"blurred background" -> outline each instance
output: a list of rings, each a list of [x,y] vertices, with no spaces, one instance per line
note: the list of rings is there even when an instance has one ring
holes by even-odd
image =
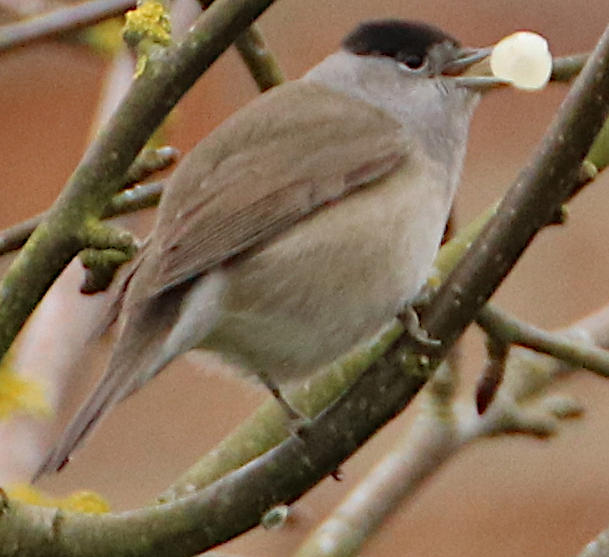
[[[558,387],[576,396],[586,405],[583,418],[564,423],[556,437],[546,441],[514,437],[482,441],[465,449],[440,470],[382,529],[366,547],[362,555],[416,555],[420,557],[528,555],[562,557],[574,555],[609,522],[609,476],[605,470],[609,457],[609,383],[583,371]],[[204,373],[182,357],[142,391],[115,409],[62,474],[42,480],[41,487],[57,494],[88,487],[106,496],[116,510],[144,505],[252,412],[268,395],[260,388],[219,373]],[[82,44],[51,40],[0,53],[0,228],[5,228],[48,208],[58,194],[87,146],[110,61]],[[336,48],[342,36],[362,19],[393,16],[433,22],[471,46],[489,45],[517,29],[531,29],[546,36],[555,55],[591,50],[609,20],[609,8],[605,1],[539,0],[398,1],[394,0],[311,2],[280,0],[258,21],[289,78],[297,77]],[[607,303],[609,268],[609,182],[605,175],[574,200],[566,226],[548,229],[535,241],[494,299],[499,305],[543,328],[562,327]],[[458,223],[465,223],[500,196],[529,157],[568,88],[555,84],[537,94],[505,90],[483,100],[473,123],[466,166],[457,204]],[[73,264],[44,302],[29,339],[22,338],[19,364],[25,374],[56,381],[71,394],[65,399],[52,389],[53,401],[62,401],[58,424],[65,420],[99,369],[103,351],[78,359],[91,314],[103,306],[103,296],[85,297],[78,294],[81,270]],[[417,413],[414,404],[344,465],[344,481],[325,480],[294,506],[294,517],[283,530],[264,531],[259,528],[231,543],[225,551],[254,557],[286,555],[358,480]],[[167,142],[185,152],[222,120],[257,94],[256,86],[233,49],[225,54],[185,97],[169,122]],[[44,431],[45,445],[53,438],[48,425],[21,419],[5,424],[0,432],[0,482],[27,480],[44,447],[29,447]],[[478,335],[469,332],[463,348],[463,399],[469,397],[484,354]],[[144,235],[154,213],[149,210],[116,221]],[[10,264],[11,255],[0,257],[0,273]],[[59,379],[48,374],[58,367],[64,372]]]

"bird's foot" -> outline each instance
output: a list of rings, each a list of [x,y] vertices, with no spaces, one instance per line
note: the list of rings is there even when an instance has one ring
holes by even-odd
[[[409,337],[409,341],[414,349],[432,355],[440,350],[442,345],[441,341],[437,339],[431,338],[428,332],[420,326],[419,317],[413,307],[409,305],[398,316],[404,326]]]

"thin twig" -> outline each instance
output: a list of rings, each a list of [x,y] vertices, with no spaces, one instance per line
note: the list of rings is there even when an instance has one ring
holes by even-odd
[[[164,183],[164,181],[138,185],[115,195],[107,206],[101,217],[105,219],[129,213],[156,206],[160,198]],[[5,230],[0,233],[0,256],[22,247],[35,229],[45,217],[47,213],[42,213]]]
[[[268,47],[258,24],[254,23],[235,40],[235,46],[241,58],[248,68],[260,91],[263,92],[270,88],[280,84],[285,80],[283,73],[275,56]],[[207,9],[211,3],[209,0],[197,0],[203,10]]]
[[[82,28],[121,14],[136,6],[136,0],[94,0],[78,4],[59,8],[47,13],[35,16],[16,23],[0,26],[0,52],[38,40],[59,35],[66,32]]]
[[[507,357],[509,353],[510,343],[505,341],[502,337],[495,335],[490,331],[487,331],[488,336],[486,344],[487,348],[487,362],[478,379],[476,387],[476,406],[479,414],[483,414],[494,399],[497,391],[503,379],[505,373]]]
[[[12,251],[17,250],[23,246],[32,233],[42,220],[44,213],[41,213],[30,218],[2,231],[0,234],[0,255],[3,255]]]
[[[495,306],[488,304],[478,313],[476,320],[481,327],[506,342],[519,345],[552,356],[565,362],[572,366],[584,368],[594,372],[603,377],[609,377],[609,352],[598,347],[545,331],[517,319]]]
[[[257,84],[260,91],[263,92],[283,82],[285,78],[276,58],[267,46],[263,35],[259,28],[256,24],[253,24],[237,38],[235,42],[235,46],[240,55]]]
[[[319,555],[348,557],[359,554],[363,545],[398,507],[403,508],[419,490],[426,479],[432,476],[451,458],[467,445],[480,439],[501,434],[520,433],[539,437],[552,433],[554,426],[553,416],[538,412],[551,397],[537,399],[537,409],[529,411],[528,406],[519,406],[513,402],[525,403],[545,392],[547,387],[578,368],[577,364],[566,368],[561,360],[545,358],[521,348],[512,350],[506,361],[506,369],[511,379],[501,387],[502,395],[482,417],[472,409],[456,404],[453,396],[445,396],[446,390],[436,386],[444,380],[436,374],[428,386],[426,399],[413,426],[401,436],[390,450],[346,497],[325,521],[312,533],[293,557],[311,557]],[[594,316],[584,318],[570,327],[550,334],[558,339],[573,336],[604,339],[609,342],[609,305]],[[562,413],[559,417],[564,419],[577,415],[572,404],[571,411]],[[589,553],[590,557],[605,557],[606,553]],[[538,380],[541,374],[545,381]]]
[[[551,77],[551,81],[563,82],[567,82],[577,76],[581,70],[590,54],[591,53],[581,53],[567,56],[554,59]]]
[[[104,128],[89,147],[80,163],[44,220],[12,263],[0,287],[0,358],[4,354],[36,305],[58,275],[80,250],[88,247],[87,224],[102,213],[107,202],[120,189],[125,173],[152,133],[181,97],[195,81],[247,26],[271,4],[274,0],[216,0],[213,5],[200,16],[179,45],[169,47],[148,60],[143,74],[134,81],[122,102]]]
[[[131,187],[135,184],[143,181],[148,178],[153,174],[166,169],[176,162],[180,154],[179,150],[170,146],[165,146],[157,148],[144,148],[126,172],[123,188]]]
[[[165,182],[163,181],[158,181],[145,184],[137,185],[114,196],[102,214],[102,218],[109,218],[156,206],[160,199]]]

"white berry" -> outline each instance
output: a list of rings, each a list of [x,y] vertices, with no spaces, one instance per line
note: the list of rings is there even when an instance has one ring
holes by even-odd
[[[510,82],[517,88],[527,90],[535,90],[543,88],[550,79],[552,67],[552,58],[546,39],[536,33],[525,31],[521,31],[508,36],[499,41],[494,47],[490,59],[491,70],[496,77]]]

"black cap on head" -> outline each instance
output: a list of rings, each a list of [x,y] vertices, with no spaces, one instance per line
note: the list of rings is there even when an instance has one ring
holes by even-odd
[[[388,56],[413,68],[419,67],[423,62],[425,57],[433,45],[446,42],[458,47],[459,43],[456,39],[439,29],[425,23],[391,19],[365,22],[361,24],[343,40],[342,45],[346,50],[358,55]]]

